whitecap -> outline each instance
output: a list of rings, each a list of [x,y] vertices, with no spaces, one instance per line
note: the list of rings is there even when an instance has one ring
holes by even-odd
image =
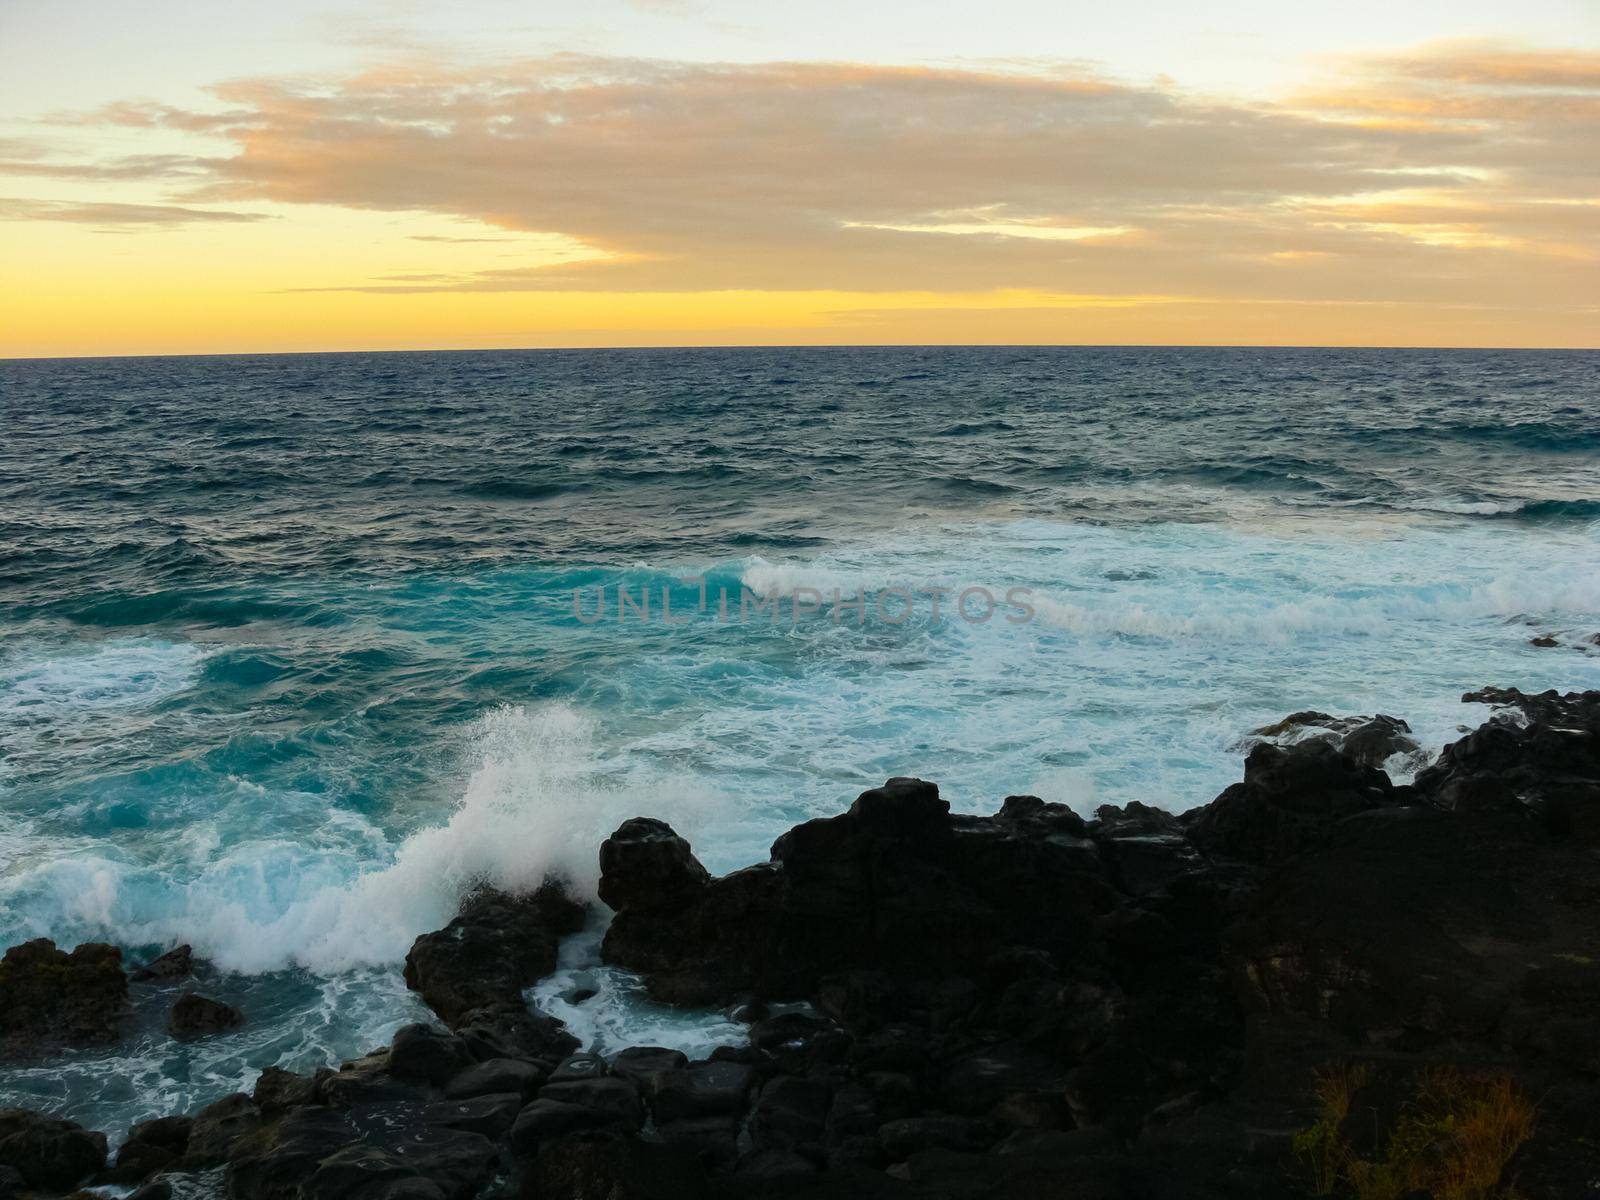
[[[258,973],[296,965],[322,974],[399,963],[417,935],[448,923],[465,892],[480,883],[514,891],[529,890],[549,876],[563,878],[582,898],[594,897],[598,876],[597,847],[623,820],[646,811],[667,814],[684,831],[702,827],[716,815],[721,803],[703,785],[611,761],[597,752],[593,718],[564,704],[494,708],[476,723],[470,740],[478,763],[447,822],[414,833],[375,859],[352,859],[351,845],[372,846],[375,830],[347,813],[328,819],[343,826],[322,845],[256,838],[230,847],[188,882],[102,854],[59,859],[8,878],[0,903],[25,909],[35,933],[105,938],[126,945],[187,943],[224,970]]]

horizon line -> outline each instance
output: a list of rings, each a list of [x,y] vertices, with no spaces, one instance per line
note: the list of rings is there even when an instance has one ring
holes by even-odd
[[[34,355],[0,354],[0,362],[9,363],[160,359],[289,357],[396,354],[551,354],[672,351],[877,350],[1235,350],[1350,351],[1354,350],[1455,352],[1600,353],[1600,345],[1578,346],[1336,343],[1095,343],[986,343],[842,342],[684,344],[680,343],[636,344],[605,346],[581,345],[500,347],[465,347],[461,346],[284,350],[260,350]]]

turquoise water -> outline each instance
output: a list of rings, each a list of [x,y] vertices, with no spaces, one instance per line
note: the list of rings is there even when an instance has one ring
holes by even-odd
[[[1396,713],[1433,749],[1484,716],[1458,696],[1480,685],[1600,687],[1600,472],[1600,355],[1299,351],[894,350],[320,356],[0,364],[0,745],[0,939],[113,940],[135,959],[185,940],[213,963],[204,990],[242,1005],[251,1022],[240,1034],[182,1046],[161,1033],[162,995],[144,1000],[126,1045],[5,1073],[0,1100],[58,1110],[109,1131],[246,1086],[266,1064],[304,1068],[362,1051],[421,1014],[397,968],[414,935],[442,924],[471,883],[530,884],[554,870],[592,889],[598,841],[629,815],[663,816],[719,871],[762,857],[778,832],[898,773],[935,778],[957,809],[987,812],[1018,791],[1080,806],[1141,801],[1181,811],[1239,778],[1242,736],[1294,709]],[[589,1041],[715,1044],[719,1016],[659,1011],[594,961],[591,938],[538,994]],[[966,588],[1022,599],[977,623],[953,610]],[[745,593],[777,597],[776,613],[739,613]],[[584,981],[602,993],[576,1006],[561,996]]]

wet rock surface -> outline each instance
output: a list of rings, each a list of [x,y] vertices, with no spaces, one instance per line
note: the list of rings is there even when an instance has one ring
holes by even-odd
[[[419,937],[405,959],[404,982],[452,1029],[462,1033],[473,1058],[488,1058],[509,1050],[513,1057],[553,1052],[557,1057],[577,1047],[556,1021],[529,1013],[522,999],[523,990],[554,970],[559,940],[582,929],[587,913],[583,905],[569,898],[562,887],[552,882],[523,897],[483,888],[466,899],[457,917],[442,930]]]
[[[195,961],[190,945],[183,944],[158,956],[130,973],[129,978],[135,982],[167,981],[187,978],[194,973]]]
[[[189,991],[173,1004],[168,1017],[168,1029],[175,1037],[190,1038],[211,1035],[238,1027],[245,1022],[244,1014],[235,1006]]]
[[[0,1109],[0,1169],[10,1172],[14,1182],[20,1180],[22,1190],[68,1191],[79,1181],[100,1170],[106,1161],[107,1141],[104,1134],[86,1130],[71,1122],[51,1118],[23,1109]]]
[[[616,910],[602,952],[667,1002],[728,1006],[748,1022],[747,1040],[696,1062],[661,1046],[588,1054],[558,1024],[527,1009],[521,991],[553,968],[558,940],[583,924],[584,910],[551,885],[526,898],[479,892],[446,929],[417,939],[405,976],[443,1022],[402,1027],[389,1047],[315,1075],[265,1070],[252,1094],[134,1127],[107,1168],[103,1136],[27,1112],[0,1113],[0,1191],[63,1192],[92,1180],[187,1195],[195,1180],[214,1177],[232,1200],[419,1200],[728,1197],[1050,1197],[1056,1200],[1308,1196],[1316,1183],[1294,1137],[1319,1121],[1319,1072],[1343,1071],[1359,1100],[1352,1154],[1382,1150],[1376,1127],[1404,1112],[1419,1080],[1497,1078],[1532,1098],[1538,1112],[1489,1193],[1562,1200],[1600,1195],[1600,695],[1489,690],[1466,698],[1495,706],[1494,718],[1450,747],[1410,785],[1396,786],[1375,763],[1392,758],[1404,724],[1374,717],[1331,737],[1254,744],[1240,784],[1182,817],[1142,804],[1102,808],[1090,819],[1035,797],[1009,796],[992,817],[953,814],[932,783],[902,777],[862,794],[845,814],[801,824],[777,841],[768,862],[713,878],[668,823],[649,817],[625,822],[600,850],[602,900]]]
[[[0,1055],[33,1055],[61,1046],[115,1042],[127,1007],[128,984],[118,948],[87,942],[66,953],[49,940],[41,938],[11,947],[0,960]]]

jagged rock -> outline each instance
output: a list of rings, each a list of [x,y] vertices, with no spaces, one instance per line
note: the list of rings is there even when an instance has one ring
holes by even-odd
[[[127,1004],[127,982],[118,948],[98,943],[83,943],[69,953],[59,950],[51,940],[42,938],[10,947],[0,959],[0,1053],[36,1052],[60,1044],[101,1044],[116,1041]]]
[[[563,1103],[552,1100],[535,1100],[520,1111],[510,1131],[509,1138],[513,1150],[524,1157],[531,1157],[545,1144],[571,1132],[592,1129],[604,1124],[599,1115],[580,1105]]]
[[[650,1098],[652,1112],[657,1123],[662,1124],[690,1119],[741,1113],[757,1077],[753,1068],[745,1064],[703,1061],[657,1077]]]
[[[1178,879],[1205,869],[1206,864],[1173,815],[1135,803],[1123,809],[1106,806],[1101,807],[1089,831],[1116,887],[1128,895],[1143,896],[1170,888]]]
[[[850,1054],[854,1039],[830,1019],[803,1012],[790,1012],[768,1018],[751,1026],[749,1033],[750,1049],[762,1057],[749,1060],[753,1064],[769,1063],[779,1071],[791,1074],[812,1074],[844,1061]]]
[[[432,1127],[409,1135],[397,1142],[396,1150],[402,1160],[422,1179],[442,1190],[448,1200],[467,1200],[478,1193],[493,1172],[499,1153],[494,1142],[480,1131],[457,1128]]]
[[[244,1024],[244,1016],[239,1008],[189,991],[173,1004],[168,1016],[168,1029],[174,1036],[186,1038],[213,1035]]]
[[[227,1176],[228,1194],[238,1200],[373,1200],[465,1200],[482,1186],[492,1170],[496,1154],[493,1143],[481,1134],[455,1129],[424,1126],[390,1137],[388,1145],[367,1137],[341,1113],[325,1107],[314,1106],[295,1109],[240,1142],[230,1160]]]
[[[682,1148],[627,1139],[599,1140],[557,1143],[538,1156],[528,1168],[527,1196],[560,1197],[564,1200],[704,1200],[711,1195],[708,1179],[692,1153]]]
[[[582,928],[586,911],[557,885],[546,883],[528,896],[512,896],[493,890],[481,890],[465,900],[458,915],[444,929],[417,937],[406,959],[405,981],[452,1030],[459,1030],[468,1043],[487,1040],[496,1051],[487,1056],[496,1058],[511,1049],[534,1056],[564,1054],[577,1045],[551,1018],[529,1015],[522,1001],[522,991],[555,969],[559,939]]]
[[[263,1114],[277,1116],[287,1109],[320,1102],[321,1089],[326,1080],[334,1074],[331,1070],[323,1069],[311,1076],[303,1076],[275,1067],[266,1067],[258,1077],[252,1095],[253,1101]]]
[[[1256,1012],[1308,1018],[1365,1041],[1397,1044],[1412,1036],[1498,1041],[1520,1025],[1536,1031],[1542,1023],[1517,1010],[1549,1003],[1538,991],[1536,969],[1564,954],[1591,957],[1596,939],[1574,927],[1559,891],[1575,885],[1600,890],[1600,869],[1580,847],[1551,845],[1543,831],[1514,815],[1492,812],[1459,815],[1412,809],[1378,814],[1344,828],[1335,844],[1268,885],[1249,918],[1232,931],[1230,942],[1241,993]]]
[[[760,865],[714,879],[700,891],[682,895],[679,906],[664,908],[649,904],[617,910],[602,943],[602,957],[645,974],[651,995],[664,1002],[697,1005],[717,1004],[749,987],[760,971],[752,965],[761,953],[773,949],[768,941],[779,876],[770,865]],[[632,895],[638,890],[621,881],[602,882],[607,895]],[[629,861],[625,856],[613,855],[612,864]]]
[[[431,1105],[422,1111],[422,1119],[428,1124],[477,1133],[498,1140],[508,1132],[524,1105],[524,1097],[520,1092],[484,1093],[470,1098],[448,1099]]]
[[[1003,821],[1036,825],[1040,831],[1051,835],[1084,838],[1088,836],[1088,824],[1066,804],[1048,802],[1032,795],[1013,795],[1005,798],[996,817]]]
[[[1394,787],[1381,770],[1361,765],[1326,741],[1310,740],[1284,748],[1265,743],[1256,746],[1246,759],[1243,783],[1233,785],[1208,805],[1183,815],[1182,822],[1195,845],[1209,855],[1260,864],[1272,864],[1324,842],[1331,828],[1346,817],[1395,803]]]
[[[394,1152],[368,1145],[351,1144],[342,1147],[319,1161],[299,1186],[298,1193],[301,1200],[342,1200],[374,1190],[374,1185],[380,1186],[415,1177],[417,1173]]]
[[[1029,1096],[1045,1091],[1059,1095],[1064,1087],[1065,1068],[1060,1057],[1040,1051],[1026,1042],[1018,1041],[980,1047],[950,1060],[944,1072],[941,1096],[945,1107],[959,1115],[982,1116],[1014,1097]]]
[[[547,1064],[558,1062],[578,1048],[578,1040],[568,1032],[560,1020],[523,1006],[475,1010],[469,1023],[457,1027],[455,1031],[474,1059],[481,1062],[496,1058],[521,1058]]]
[[[754,1149],[737,1164],[737,1172],[742,1177],[751,1179],[781,1181],[812,1178],[817,1175],[819,1167],[817,1162],[788,1148],[773,1146]]]
[[[619,909],[602,945],[605,959],[642,972],[656,997],[677,1002],[727,1001],[745,991],[808,995],[825,976],[857,966],[934,977],[955,972],[991,954],[996,944],[1025,943],[1068,953],[1079,944],[1086,919],[1115,907],[1115,894],[1092,846],[1066,831],[1080,829],[1082,821],[1023,802],[1013,804],[1009,818],[952,817],[934,784],[897,778],[860,796],[845,815],[802,823],[774,843],[772,863],[724,876],[687,893],[673,910],[627,905]],[[602,883],[607,895],[634,896],[641,890],[625,878]],[[622,872],[630,859],[615,848],[609,862]],[[652,846],[666,836],[655,822],[646,830]]]
[[[1252,736],[1271,738],[1276,738],[1310,729],[1334,729],[1343,720],[1326,713],[1314,710],[1304,710],[1293,713],[1278,721],[1251,731]]]
[[[857,1072],[895,1071],[917,1074],[927,1071],[933,1059],[934,1048],[930,1033],[916,1024],[893,1023],[884,1026],[853,1040],[848,1055],[849,1064]]]
[[[638,1092],[624,1080],[589,1079],[544,1086],[532,1102],[522,1107],[511,1130],[510,1138],[513,1148],[525,1155],[532,1154],[545,1142],[570,1132],[603,1129],[634,1130],[641,1124],[643,1111]]]
[[[314,1176],[322,1163],[355,1141],[358,1132],[343,1112],[320,1105],[292,1109],[277,1121],[248,1133],[231,1146],[228,1156],[227,1189],[230,1200],[300,1200],[303,1186]],[[354,1164],[346,1164],[346,1178],[360,1173]],[[330,1173],[322,1182],[332,1185],[335,1173]],[[391,1179],[398,1173],[390,1169],[387,1173]]]
[[[455,1075],[473,1065],[473,1060],[461,1038],[426,1024],[411,1024],[397,1029],[391,1044],[388,1069],[395,1078],[442,1086]]]
[[[740,1123],[737,1117],[729,1115],[689,1118],[657,1125],[655,1129],[656,1136],[665,1143],[692,1153],[701,1164],[714,1169],[728,1166],[737,1159]]]
[[[1421,748],[1410,735],[1412,730],[1405,720],[1387,715],[1336,717],[1323,712],[1306,711],[1293,714],[1279,722],[1254,730],[1240,748],[1249,749],[1260,737],[1286,746],[1310,739],[1321,740],[1331,744],[1362,766],[1379,767],[1396,754],[1418,755]]]
[[[1513,689],[1488,689],[1463,695],[1463,701],[1492,704],[1522,719],[1494,719],[1444,749],[1435,764],[1417,775],[1416,788],[1431,804],[1462,812],[1494,810],[1531,815],[1553,833],[1579,838],[1591,845],[1600,844],[1600,723],[1600,692],[1527,695]]]
[[[623,1128],[637,1128],[643,1121],[643,1108],[638,1089],[632,1082],[620,1077],[605,1077],[547,1083],[538,1094],[539,1101],[576,1106],[590,1111],[596,1115],[595,1125]]]
[[[791,1011],[766,1018],[751,1025],[748,1035],[752,1046],[762,1050],[772,1050],[783,1047],[800,1047],[820,1036],[838,1028],[831,1020],[803,1011]]]
[[[597,1079],[609,1074],[609,1068],[603,1057],[597,1054],[587,1053],[580,1053],[567,1056],[550,1074],[549,1079],[550,1083],[563,1083],[580,1080]]]
[[[625,822],[600,846],[600,900],[615,911],[625,907],[670,909],[691,901],[710,883],[710,875],[691,852],[689,843],[679,836],[666,823],[648,818],[635,818]]]
[[[1096,811],[1094,822],[1085,828],[1085,835],[1103,839],[1161,837],[1178,831],[1178,821],[1173,813],[1134,801],[1124,806],[1102,805]]]
[[[336,1107],[347,1108],[366,1105],[424,1101],[431,1097],[433,1087],[425,1081],[404,1079],[394,1075],[390,1068],[391,1051],[386,1048],[371,1053],[360,1059],[342,1064],[339,1071],[320,1076],[317,1087],[317,1095],[320,1103]]]
[[[627,1048],[615,1054],[608,1064],[611,1073],[630,1080],[647,1093],[653,1094],[659,1082],[672,1072],[685,1067],[688,1062],[687,1056],[679,1051],[659,1047],[640,1046]]]
[[[174,1189],[172,1184],[167,1178],[151,1180],[137,1188],[128,1195],[127,1200],[172,1200]]]
[[[184,1161],[185,1167],[191,1169],[217,1165],[227,1160],[235,1144],[258,1129],[262,1123],[262,1113],[251,1098],[240,1092],[221,1099],[203,1108],[195,1115],[189,1131]]]
[[[987,1147],[993,1140],[988,1126],[977,1120],[947,1115],[930,1115],[887,1122],[879,1130],[879,1140],[889,1161],[901,1161],[918,1152],[933,1149],[943,1149],[959,1151],[976,1151]]]
[[[72,1122],[47,1117],[29,1110],[12,1108],[0,1110],[0,1168],[9,1168],[17,1173],[28,1187],[63,1193],[105,1166],[107,1147],[104,1134],[87,1130]]]
[[[131,972],[129,978],[134,982],[167,981],[189,977],[193,972],[193,957],[191,945],[184,944],[164,953],[143,966]]]
[[[546,1081],[546,1073],[535,1064],[517,1059],[500,1058],[488,1060],[468,1068],[451,1077],[445,1089],[445,1096],[450,1099],[466,1099],[478,1096],[503,1093],[514,1093],[525,1098],[533,1096]]]
[[[194,1119],[186,1116],[168,1116],[138,1123],[131,1127],[127,1137],[118,1152],[114,1169],[108,1173],[111,1181],[126,1184],[136,1183],[181,1162],[186,1156]]]
[[[614,1109],[542,1096],[521,1110],[511,1128],[509,1138],[513,1150],[525,1157],[531,1156],[550,1143],[574,1134],[595,1131],[632,1132],[638,1128],[638,1118],[635,1112],[622,1113]]]
[[[780,1075],[767,1082],[762,1089],[752,1110],[749,1130],[755,1146],[787,1149],[820,1142],[831,1099],[831,1086],[828,1080]]]
[[[1397,754],[1416,755],[1422,748],[1411,736],[1411,727],[1404,720],[1378,713],[1371,719],[1346,732],[1340,747],[1345,754],[1363,766],[1380,767]]]
[[[849,1136],[874,1134],[880,1123],[877,1102],[869,1090],[859,1083],[847,1082],[838,1087],[831,1100],[826,1118],[826,1126],[829,1136],[835,1140]]]

